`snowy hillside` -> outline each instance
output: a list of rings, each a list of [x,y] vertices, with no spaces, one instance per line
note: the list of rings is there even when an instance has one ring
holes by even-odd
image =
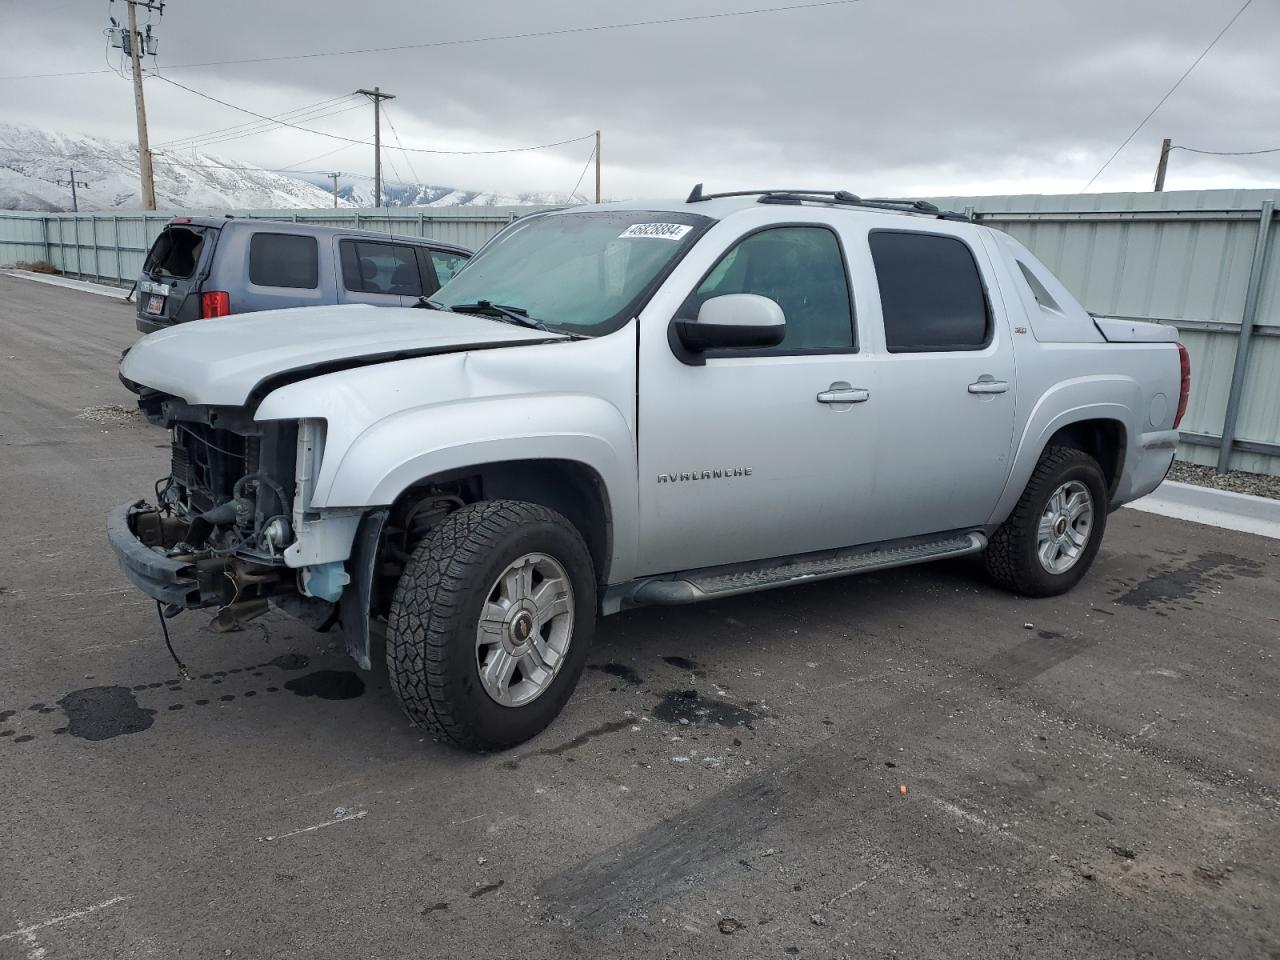
[[[0,123],[0,209],[59,211],[71,209],[70,187],[56,182],[68,180],[73,167],[76,180],[89,185],[77,187],[79,206],[82,211],[139,209],[141,205],[136,145],[100,137],[76,136]],[[211,155],[186,153],[179,159],[156,155],[153,162],[157,208],[306,208],[332,205],[332,195],[310,183]]]
[[[141,209],[137,151],[133,143],[90,136],[76,136],[0,123],[0,209],[50,211],[71,210],[70,169],[75,168],[75,179],[89,185],[77,187],[79,208],[82,212]],[[173,155],[156,152],[153,158],[156,197],[158,209],[260,209],[332,207],[333,201],[327,178],[274,173],[243,162],[201,153]],[[565,193],[498,193],[427,184],[384,183],[384,205],[390,207],[425,206],[556,206],[587,202],[584,196]],[[361,179],[340,184],[339,205],[367,207],[372,205],[373,181]]]
[[[383,187],[383,204],[387,207],[507,206],[563,206],[590,202],[581,194],[545,192],[510,193],[471,190],[450,186],[393,182],[384,182]],[[353,184],[340,182],[339,197],[361,207],[371,206],[373,201],[373,186],[371,181],[359,180]]]

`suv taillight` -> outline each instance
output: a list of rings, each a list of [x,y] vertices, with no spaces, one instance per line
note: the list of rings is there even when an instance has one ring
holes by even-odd
[[[1179,401],[1173,425],[1174,430],[1178,428],[1187,410],[1191,381],[1191,367],[1189,354],[1184,345],[1179,342],[1177,346],[1179,351],[1181,380]]]
[[[224,291],[210,291],[201,294],[201,319],[209,319],[230,315],[229,294]]]

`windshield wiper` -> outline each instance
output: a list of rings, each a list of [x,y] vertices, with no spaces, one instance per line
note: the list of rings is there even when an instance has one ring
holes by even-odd
[[[520,307],[495,304],[487,300],[480,300],[472,303],[455,304],[448,308],[454,312],[486,314],[496,315],[494,319],[503,319],[507,322],[522,326],[547,332],[553,332],[548,326],[541,321],[529,316],[527,310]]]

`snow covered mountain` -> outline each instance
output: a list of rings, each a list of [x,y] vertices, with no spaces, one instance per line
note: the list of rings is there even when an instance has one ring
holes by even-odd
[[[0,123],[0,209],[58,211],[71,210],[70,171],[74,170],[80,211],[141,209],[137,153],[136,145],[99,137],[71,135]],[[332,196],[309,182],[256,168],[244,163],[199,153],[172,157],[157,153],[152,157],[158,209],[247,208],[306,208],[332,205]]]
[[[91,136],[78,136],[0,123],[0,209],[59,212],[71,210],[70,170],[75,169],[79,210],[90,211],[141,209],[137,148],[132,143]],[[276,173],[239,161],[202,153],[167,154],[159,150],[152,155],[158,209],[263,209],[332,207],[333,200],[327,179],[313,175]],[[450,186],[384,182],[385,207],[518,206],[556,206],[587,202],[584,196],[564,193],[530,193],[510,194],[469,190]],[[339,186],[339,207],[371,206],[373,182],[359,180]]]
[[[590,202],[581,194],[547,192],[507,193],[471,190],[450,186],[417,183],[383,182],[383,205],[387,207],[507,206],[563,206]],[[373,185],[371,181],[360,180],[353,184],[339,184],[339,198],[359,207],[371,207],[373,200]],[[319,179],[303,178],[320,186]]]

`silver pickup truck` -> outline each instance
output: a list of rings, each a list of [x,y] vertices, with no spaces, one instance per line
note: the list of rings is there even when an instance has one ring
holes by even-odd
[[[844,192],[776,191],[707,195],[699,187],[684,201],[618,203],[541,213],[513,222],[419,309],[351,305],[284,310],[183,325],[142,338],[122,360],[121,377],[150,421],[171,431],[171,464],[152,504],[138,499],[111,512],[108,534],[125,573],[170,616],[189,608],[216,608],[215,625],[230,629],[274,605],[315,625],[341,625],[349,652],[366,669],[385,660],[392,687],[410,718],[468,749],[504,749],[535,735],[559,713],[581,675],[597,616],[649,604],[680,604],[946,557],[980,553],[994,583],[1032,597],[1069,590],[1094,561],[1109,511],[1156,488],[1170,466],[1189,389],[1189,362],[1171,327],[1090,316],[1038,260],[1012,238],[921,202],[865,200]]]

